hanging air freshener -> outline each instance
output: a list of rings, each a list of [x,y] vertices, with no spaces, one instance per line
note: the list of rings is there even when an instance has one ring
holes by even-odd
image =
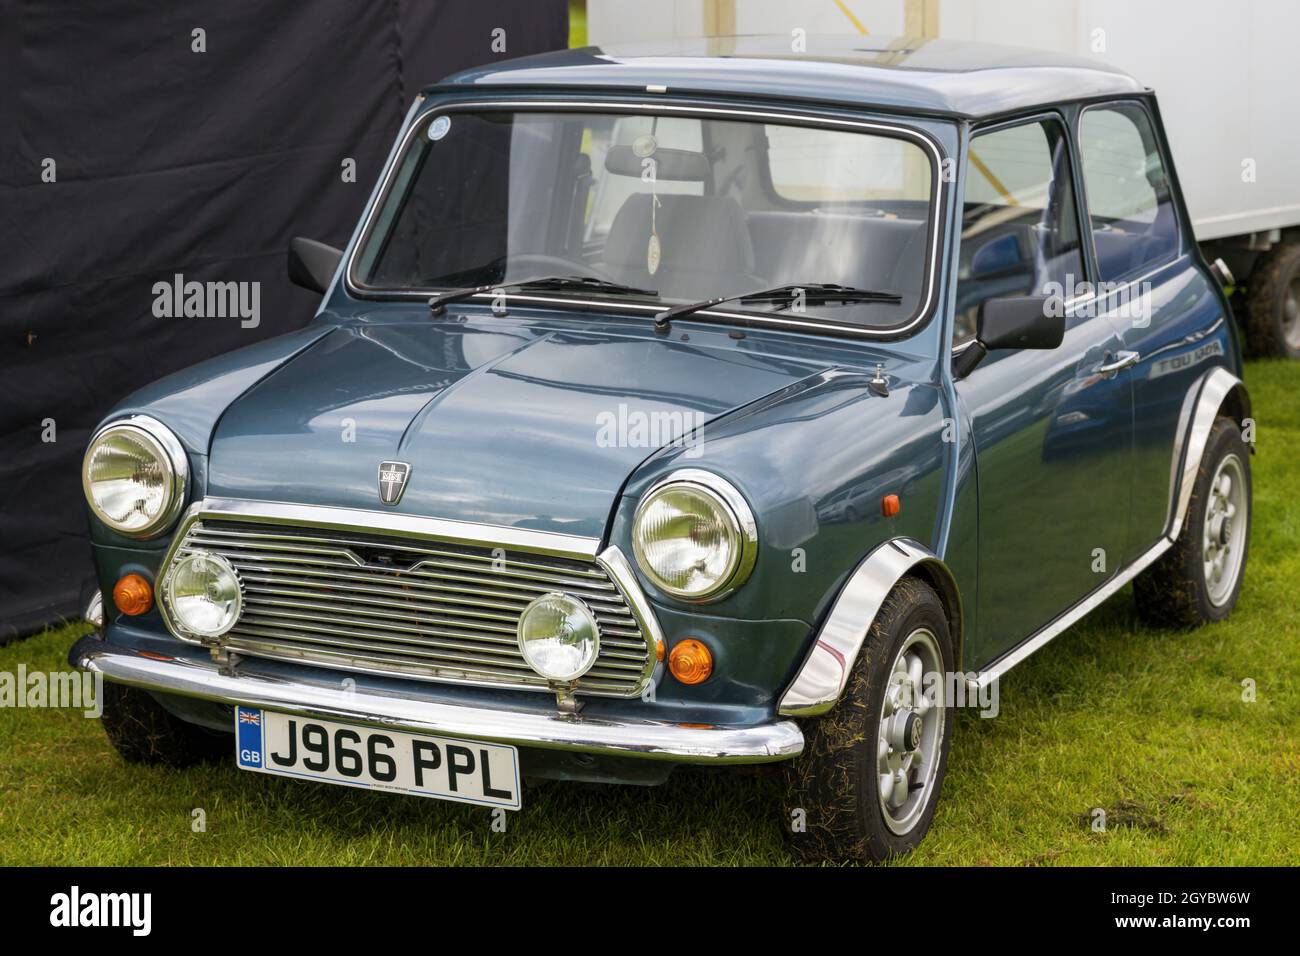
[[[654,276],[659,269],[662,259],[662,244],[657,232],[657,212],[660,202],[657,197],[657,171],[655,162],[652,158],[657,148],[657,141],[654,135],[644,135],[637,138],[632,145],[632,152],[642,160],[642,180],[651,183],[651,228],[646,251],[646,264],[649,275]],[[657,127],[657,117],[655,123]]]
[[[653,224],[654,215],[652,210],[652,227],[647,247],[647,270],[651,276],[656,274],[662,259],[662,251],[660,239]],[[657,197],[652,197],[652,209],[660,204]]]

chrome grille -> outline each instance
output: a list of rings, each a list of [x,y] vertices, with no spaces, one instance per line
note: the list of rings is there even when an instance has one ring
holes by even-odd
[[[575,685],[580,693],[627,697],[639,693],[653,663],[650,643],[619,588],[600,565],[585,561],[496,548],[414,540],[355,532],[215,519],[209,514],[189,525],[171,556],[171,563],[195,549],[218,554],[235,566],[243,585],[243,611],[235,627],[220,639],[225,648],[238,653],[374,673],[511,687],[546,687],[546,682],[525,663],[516,643],[516,624],[525,605],[539,595],[559,590],[582,598],[594,612],[600,628],[600,650],[596,663]]]

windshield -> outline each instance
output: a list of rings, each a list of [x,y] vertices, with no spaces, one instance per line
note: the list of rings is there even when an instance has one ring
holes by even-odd
[[[729,303],[727,312],[769,313],[883,330],[904,325],[926,304],[935,171],[928,153],[912,138],[882,133],[682,115],[464,110],[424,117],[403,156],[352,266],[352,282],[363,291],[436,290],[585,275],[632,288],[547,289],[561,297],[668,306],[788,285],[831,284],[898,295],[856,300],[794,295],[787,301]]]

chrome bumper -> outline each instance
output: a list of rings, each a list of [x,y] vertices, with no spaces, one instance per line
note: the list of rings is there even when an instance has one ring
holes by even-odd
[[[648,720],[574,716],[431,702],[415,698],[375,694],[260,675],[223,673],[215,664],[183,658],[146,654],[89,636],[78,641],[68,656],[74,667],[102,674],[105,680],[151,691],[229,704],[241,704],[309,718],[334,720],[429,735],[458,737],[537,748],[710,764],[766,763],[795,757],[803,750],[803,736],[796,722],[787,720],[747,727],[688,725]]]

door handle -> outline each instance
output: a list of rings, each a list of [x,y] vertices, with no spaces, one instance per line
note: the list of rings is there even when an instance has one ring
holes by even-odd
[[[1140,360],[1140,355],[1137,351],[1121,350],[1113,354],[1110,360],[1096,367],[1096,372],[1103,375],[1112,376],[1125,369],[1136,365]]]

